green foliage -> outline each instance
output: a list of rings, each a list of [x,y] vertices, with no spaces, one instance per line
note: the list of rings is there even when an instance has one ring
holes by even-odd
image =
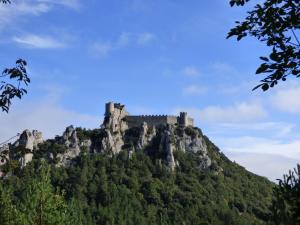
[[[9,0],[1,0],[0,3],[8,4],[9,3],[10,5],[11,1]]]
[[[20,214],[20,213],[16,208],[16,207],[12,202],[11,195],[10,191],[5,189],[1,184],[0,187],[0,224],[5,225],[17,225],[19,221],[18,222]]]
[[[0,81],[0,107],[3,111],[8,112],[11,104],[11,100],[16,97],[20,98],[21,99],[23,95],[27,93],[27,90],[23,88],[22,87],[23,84],[27,86],[30,82],[30,80],[27,74],[26,67],[27,64],[25,60],[19,59],[16,62],[16,66],[12,68],[7,68],[3,70],[2,75],[0,75],[1,80]],[[11,81],[16,80],[15,84],[6,82],[7,78]],[[8,1],[7,1],[3,1],[1,2],[8,3]]]
[[[293,171],[289,171],[289,174],[285,175],[284,176],[283,180],[279,180],[279,185],[274,188],[274,198],[272,204],[272,219],[276,225],[292,225],[300,223],[300,165]]]
[[[56,167],[53,161],[48,161],[50,168],[44,161],[37,157],[22,170],[9,170],[10,176],[0,181],[0,185],[9,191],[9,200],[4,201],[6,210],[2,211],[9,215],[13,209],[18,215],[17,219],[25,222],[14,224],[39,224],[39,217],[43,215],[43,224],[127,224],[139,224],[143,225],[154,224],[235,225],[254,225],[267,224],[269,220],[272,190],[273,186],[267,179],[255,175],[229,160],[205,137],[209,156],[212,160],[213,166],[208,170],[202,171],[198,169],[199,158],[196,154],[175,151],[174,156],[179,165],[175,171],[170,171],[162,161],[164,150],[159,148],[161,140],[158,135],[145,150],[136,152],[130,157],[126,150],[121,151],[118,155],[86,153],[79,156],[67,167]],[[93,131],[78,129],[82,140],[102,135],[100,130]],[[48,151],[55,152],[57,147],[51,141],[40,146],[41,158]],[[136,130],[131,130],[125,134],[126,140],[135,142]],[[178,132],[201,135],[200,131],[191,129],[185,130],[178,130]]]
[[[19,225],[63,225],[70,224],[75,225],[83,224],[80,215],[80,211],[78,214],[78,207],[72,200],[68,206],[65,200],[63,191],[55,190],[51,183],[50,176],[50,167],[44,162],[40,162],[38,167],[34,168],[28,166],[28,170],[23,173],[22,182],[17,176],[12,176],[0,183],[0,225],[10,225],[14,224]]]
[[[266,74],[267,76],[261,80],[261,84],[257,85],[253,90],[260,88],[264,91],[278,84],[279,81],[285,81],[289,75],[300,77],[300,44],[299,37],[297,37],[300,26],[300,0],[265,0],[264,3],[256,5],[253,10],[249,11],[247,16],[243,22],[236,21],[237,26],[231,29],[227,38],[234,36],[236,37],[238,41],[249,35],[264,43],[272,49],[270,54],[267,56],[261,56],[260,58],[263,62],[257,69],[256,74]],[[230,6],[236,5],[238,6],[243,5],[250,0],[230,0]]]

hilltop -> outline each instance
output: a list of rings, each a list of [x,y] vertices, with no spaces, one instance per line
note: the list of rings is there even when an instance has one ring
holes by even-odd
[[[17,141],[2,148],[3,160],[1,164],[2,178],[2,184],[12,189],[16,198],[21,198],[24,184],[35,175],[41,161],[46,161],[51,167],[51,180],[53,187],[65,190],[65,198],[70,201],[75,199],[78,204],[78,215],[85,224],[200,224],[204,225],[233,224],[241,225],[258,224],[267,224],[269,217],[269,211],[273,184],[266,179],[249,172],[237,164],[231,161],[202,133],[201,129],[193,126],[193,119],[183,112],[178,116],[132,116],[127,113],[124,106],[120,104],[107,103],[104,121],[99,129],[88,130],[71,126],[67,127],[63,135],[49,140],[43,140],[41,132],[27,130],[22,133]]]

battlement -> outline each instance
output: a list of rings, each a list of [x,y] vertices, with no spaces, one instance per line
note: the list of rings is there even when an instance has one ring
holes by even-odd
[[[186,112],[180,112],[180,116],[170,115],[130,115],[126,112],[125,107],[125,106],[118,103],[108,102],[110,103],[106,103],[106,107],[105,116],[108,117],[115,115],[118,115],[118,118],[122,117],[122,120],[127,123],[128,128],[135,127],[139,126],[145,122],[149,125],[151,126],[155,126],[171,124],[173,125],[177,124],[184,127],[189,126],[194,126],[194,120],[191,118],[189,118]]]

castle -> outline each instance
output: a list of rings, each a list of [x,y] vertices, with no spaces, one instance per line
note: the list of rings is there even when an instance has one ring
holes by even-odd
[[[185,127],[190,126],[194,126],[194,121],[193,119],[188,117],[186,112],[180,112],[180,116],[162,115],[129,115],[129,113],[125,110],[125,106],[118,103],[108,102],[110,103],[106,103],[105,117],[107,118],[114,117],[123,120],[129,128],[139,126],[145,122],[146,122],[148,126],[155,126],[171,124],[172,125],[178,124],[180,126]]]

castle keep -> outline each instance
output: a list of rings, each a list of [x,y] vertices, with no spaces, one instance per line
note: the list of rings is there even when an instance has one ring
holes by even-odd
[[[125,122],[122,126],[126,126],[129,128],[139,126],[145,122],[146,122],[148,126],[154,126],[170,124],[173,125],[177,124],[184,127],[189,126],[194,126],[194,121],[193,119],[188,117],[186,112],[180,112],[180,116],[162,115],[129,115],[129,113],[125,110],[125,106],[118,103],[108,102],[110,103],[106,103],[105,117],[108,118],[117,118],[117,120],[121,120]]]

